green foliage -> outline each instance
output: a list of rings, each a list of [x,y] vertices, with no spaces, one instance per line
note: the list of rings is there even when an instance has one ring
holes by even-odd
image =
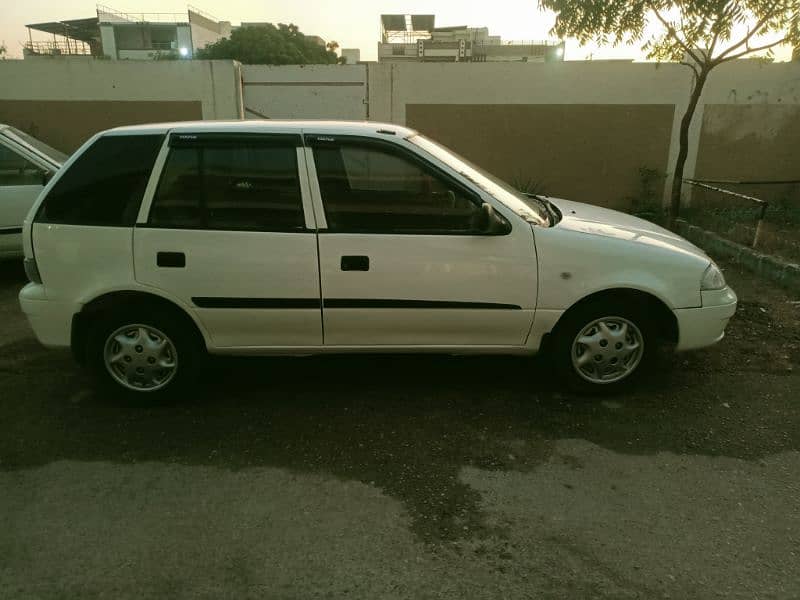
[[[797,45],[800,41],[800,0],[540,0],[540,6],[558,13],[553,31],[562,37],[576,37],[582,44],[594,40],[602,44],[640,43],[649,58],[661,61],[683,61],[688,55],[688,64],[697,74],[724,62],[757,52],[770,52],[775,46],[785,43]],[[648,25],[658,26],[648,29]]]
[[[197,51],[195,57],[201,59],[234,59],[246,64],[335,64],[338,58],[334,51],[328,49],[308,39],[294,24],[267,25],[244,27],[233,31],[229,38],[224,38]]]
[[[0,44],[0,59],[5,59],[7,52],[7,48],[4,44]]]
[[[594,40],[602,44],[639,43],[650,59],[679,62],[692,70],[694,78],[688,104],[680,125],[679,149],[673,174],[669,222],[674,223],[680,212],[684,168],[688,152],[688,131],[709,73],[720,64],[747,56],[765,53],[769,60],[776,45],[787,44],[797,47],[800,43],[800,0],[539,0],[539,7],[557,12],[553,32],[560,37],[573,37],[584,43]]]

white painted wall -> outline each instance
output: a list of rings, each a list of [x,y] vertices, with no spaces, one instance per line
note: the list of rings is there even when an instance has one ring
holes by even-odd
[[[295,118],[364,120],[367,116],[367,73],[365,65],[322,65],[288,66],[242,65],[245,115],[248,119],[268,118],[273,119],[288,119]]]
[[[668,162],[664,172],[672,173],[677,156],[679,124],[687,106],[692,80],[691,70],[680,65],[668,63],[574,62],[499,64],[493,63],[451,64],[421,63],[369,64],[369,119],[406,125],[406,104],[674,104],[675,112]],[[694,176],[704,105],[737,103],[800,104],[800,62],[768,64],[758,60],[741,60],[720,67],[710,76],[690,130],[690,149],[685,169],[685,178]],[[669,181],[667,177],[665,200],[668,195]]]
[[[670,174],[678,151],[678,126],[689,96],[691,73],[687,68],[673,64],[657,66],[645,63],[595,62],[435,64],[427,63],[289,66],[241,65],[232,61],[169,61],[147,62],[35,57],[24,61],[0,61],[0,99],[61,100],[201,100],[203,118],[302,118],[370,120],[406,124],[407,104],[667,104],[675,107],[669,157],[663,170]],[[753,60],[724,65],[715,71],[709,80],[690,133],[690,152],[686,167],[686,177],[694,175],[705,104],[800,105],[800,62],[771,64]]]
[[[233,61],[113,61],[95,60],[88,57],[42,58],[22,61],[0,61],[0,100],[197,100],[201,102],[203,119],[231,119],[241,117],[239,89],[239,65]]]
[[[117,58],[116,49],[116,42],[113,25],[109,24],[100,24],[99,27],[100,28],[101,42],[104,55],[115,60]]]
[[[193,50],[192,31],[189,25],[179,24],[177,27],[177,48],[178,52],[182,48],[186,49],[187,53],[186,57],[188,58],[193,55]]]

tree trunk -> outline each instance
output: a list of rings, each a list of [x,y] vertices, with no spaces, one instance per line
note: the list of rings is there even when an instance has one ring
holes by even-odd
[[[674,229],[676,220],[680,214],[682,185],[684,168],[688,153],[689,129],[709,72],[704,68],[695,79],[689,103],[681,121],[679,135],[679,150],[673,175],[669,213],[669,228]]]

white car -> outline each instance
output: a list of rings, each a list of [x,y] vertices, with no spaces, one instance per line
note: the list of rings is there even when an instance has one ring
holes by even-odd
[[[320,353],[402,352],[535,354],[546,350],[564,381],[587,389],[617,387],[642,369],[663,340],[684,351],[720,341],[738,300],[715,264],[699,249],[666,229],[615,211],[553,198],[527,197],[434,142],[405,127],[372,123],[242,121],[162,124],[118,128],[98,134],[77,151],[49,183],[24,223],[25,263],[30,282],[20,293],[20,302],[39,340],[48,347],[71,347],[76,357],[106,382],[138,394],[162,394],[190,380],[205,355],[304,355]]]
[[[0,260],[10,258],[19,258],[23,256],[22,239],[22,222],[47,181],[66,159],[66,155],[48,146],[42,142],[15,128],[4,124],[0,124]]]

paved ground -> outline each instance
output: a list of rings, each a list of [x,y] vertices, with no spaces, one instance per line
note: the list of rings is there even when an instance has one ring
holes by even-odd
[[[161,407],[143,408],[94,394],[67,354],[45,351],[37,345],[17,308],[15,295],[24,278],[19,268],[0,268],[0,598],[642,598],[799,598],[800,587],[800,304],[768,285],[729,267],[726,274],[744,300],[726,341],[709,351],[676,356],[633,394],[600,400],[576,398],[563,392],[542,363],[514,358],[355,357],[217,361],[205,378],[201,396]]]

